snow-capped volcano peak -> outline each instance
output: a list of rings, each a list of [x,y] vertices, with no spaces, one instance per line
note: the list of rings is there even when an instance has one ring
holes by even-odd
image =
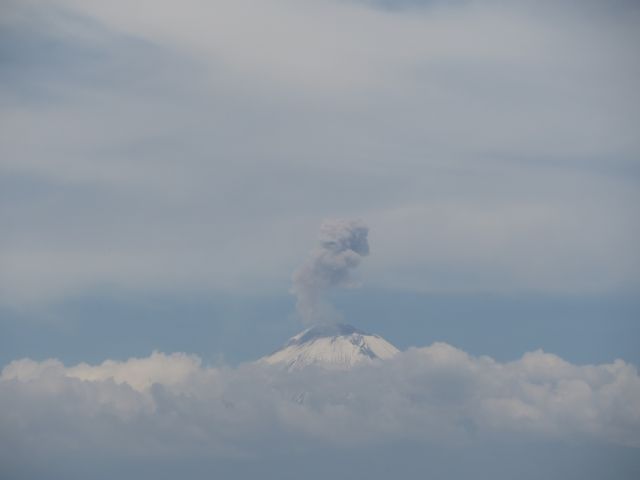
[[[398,349],[378,335],[369,334],[348,325],[339,324],[337,325],[320,325],[312,327],[294,336],[280,349],[270,355],[262,358],[260,362],[277,365],[281,365],[289,370],[294,370],[313,365],[336,369],[347,369],[355,365],[365,362],[370,362],[377,359],[388,359],[397,353]]]

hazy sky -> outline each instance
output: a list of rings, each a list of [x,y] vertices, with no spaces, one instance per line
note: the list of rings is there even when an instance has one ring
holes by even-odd
[[[61,478],[88,478],[102,451],[108,451],[106,477],[140,478],[220,476],[252,478],[261,470],[283,479],[310,465],[318,478],[364,463],[363,478],[386,478],[381,462],[405,473],[425,471],[425,448],[437,478],[513,478],[525,469],[538,478],[563,470],[565,478],[597,478],[613,470],[621,478],[637,478],[640,437],[640,381],[634,365],[640,365],[640,141],[639,46],[640,6],[636,1],[456,0],[222,0],[202,1],[0,0],[0,367],[8,365],[0,378],[0,437],[15,478],[40,478],[43,466],[83,454],[88,460],[72,468],[55,467]],[[412,346],[444,362],[420,384],[420,355],[409,352],[386,370],[378,388],[397,389],[397,398],[383,398],[355,379],[356,394],[377,396],[367,408],[331,397],[329,419],[259,395],[269,389],[241,364],[271,351],[304,326],[296,316],[291,275],[304,269],[324,219],[355,219],[368,227],[368,253],[349,278],[360,287],[332,293],[331,302],[346,322],[380,333],[404,350]],[[161,370],[195,354],[177,377],[157,377],[157,389],[66,375],[77,363],[125,362],[133,356]],[[442,423],[429,392],[443,385],[444,391],[471,392],[478,404],[454,404]],[[372,423],[366,442],[347,437],[344,447],[320,424],[339,425],[342,413],[346,422]],[[245,394],[257,398],[239,409],[240,422],[204,408],[197,402],[239,401]],[[437,432],[478,431],[478,440],[407,432],[416,423]],[[530,356],[548,367],[540,381],[522,355],[540,349],[556,356]],[[159,458],[182,440],[189,446],[154,469],[139,458]],[[153,445],[125,459],[118,443],[128,438]],[[495,377],[503,414],[487,413],[494,401],[482,379]],[[505,448],[511,454],[501,469],[486,459]],[[258,460],[254,455],[275,438],[283,445]],[[300,450],[283,471],[285,450],[295,443]],[[61,450],[46,457],[52,439],[60,439]],[[446,342],[453,350],[428,350],[433,342]],[[112,416],[123,421],[120,427],[101,421]],[[404,384],[392,383],[404,364]],[[61,404],[79,412],[72,422]],[[539,418],[539,431],[521,419]],[[377,417],[403,409],[408,416]],[[187,428],[176,427],[185,410]],[[210,384],[217,374],[225,387]]]

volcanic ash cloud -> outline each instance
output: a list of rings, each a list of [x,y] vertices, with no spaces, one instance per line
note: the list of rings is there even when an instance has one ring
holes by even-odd
[[[339,320],[339,316],[332,307],[324,298],[325,292],[334,287],[347,287],[353,285],[350,279],[350,271],[358,266],[362,258],[369,254],[368,235],[368,229],[363,222],[356,220],[343,220],[336,219],[323,222],[320,229],[320,246],[312,252],[311,256],[293,275],[293,285],[291,291],[297,297],[296,310],[305,324],[321,324],[334,323]]]

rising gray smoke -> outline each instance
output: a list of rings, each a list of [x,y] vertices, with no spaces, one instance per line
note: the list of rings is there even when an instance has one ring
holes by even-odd
[[[305,264],[293,274],[293,285],[291,292],[297,296],[296,310],[305,324],[328,323],[334,323],[339,320],[339,316],[332,307],[324,298],[324,293],[334,287],[342,287],[351,286],[350,277],[350,271],[359,265],[361,259],[369,253],[368,237],[368,229],[361,221],[353,220],[326,220],[320,227],[320,247],[313,251],[311,256]]]

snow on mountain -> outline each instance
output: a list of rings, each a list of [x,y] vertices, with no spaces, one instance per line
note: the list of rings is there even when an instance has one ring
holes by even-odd
[[[297,370],[312,365],[333,369],[347,369],[361,363],[371,362],[377,359],[386,359],[395,355],[399,350],[380,336],[366,333],[351,326],[339,324],[340,325],[320,325],[312,327],[291,338],[282,348],[269,355],[262,358],[259,362],[275,365],[280,365],[289,370]]]

